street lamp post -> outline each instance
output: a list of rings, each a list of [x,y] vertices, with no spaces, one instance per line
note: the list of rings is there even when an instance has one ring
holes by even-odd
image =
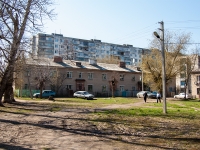
[[[164,42],[164,22],[162,21],[160,22],[159,22],[161,26],[161,28],[160,28],[162,35],[161,33],[161,37],[156,33],[158,32],[154,32],[154,34],[159,40],[160,38],[161,43],[162,55],[162,80],[163,92],[162,90],[163,94],[162,92],[163,100],[163,113],[166,114],[167,112],[166,97],[166,78],[165,63],[165,57]]]

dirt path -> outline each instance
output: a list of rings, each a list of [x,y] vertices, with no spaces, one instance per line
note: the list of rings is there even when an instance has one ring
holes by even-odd
[[[124,108],[125,109],[130,108],[134,106],[140,107],[138,106],[144,106],[145,104],[145,103],[142,98],[139,99],[142,101],[130,104],[120,104],[122,105],[117,104],[113,104],[108,106],[102,107],[102,109],[111,109]],[[156,99],[147,99],[147,103],[156,103]]]
[[[57,109],[55,102],[50,101],[45,101],[39,102],[18,100],[16,104],[7,104],[7,108],[0,108],[0,149],[5,150],[67,150],[133,150],[153,150],[176,149],[187,149],[187,144],[192,143],[188,146],[192,149],[199,148],[197,143],[200,142],[198,138],[200,134],[200,128],[195,128],[196,121],[192,122],[192,127],[188,125],[188,122],[176,122],[175,124],[173,120],[160,120],[159,118],[139,117],[116,118],[112,120],[109,116],[105,118],[98,114],[90,113],[95,111],[94,109],[84,108],[65,107],[63,106],[61,110],[53,111],[53,110]],[[101,109],[126,108],[137,106],[146,105],[141,98],[141,102],[124,105],[111,105],[106,107],[98,108]],[[184,137],[190,137],[192,138],[187,142]],[[149,103],[154,103],[156,99],[147,101]]]

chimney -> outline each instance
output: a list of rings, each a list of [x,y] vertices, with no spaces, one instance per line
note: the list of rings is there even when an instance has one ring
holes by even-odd
[[[59,63],[63,62],[62,61],[62,57],[58,56],[54,56],[54,62]]]
[[[125,68],[126,67],[125,62],[120,62],[119,65],[119,67]]]
[[[141,68],[139,67],[136,68],[138,69],[136,70],[141,71]]]
[[[95,59],[90,58],[89,60],[89,64],[92,65],[97,65],[97,60]]]

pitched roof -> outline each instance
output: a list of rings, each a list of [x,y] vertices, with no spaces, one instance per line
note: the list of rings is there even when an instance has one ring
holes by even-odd
[[[138,71],[136,66],[130,65],[125,65],[127,66],[123,68],[118,65],[120,64],[112,64],[102,63],[98,63],[94,65],[92,65],[88,62],[83,61],[67,60],[63,60],[63,61],[58,63],[53,60],[54,59],[44,58],[40,58],[38,59],[28,59],[26,60],[26,64],[31,65],[39,65],[52,67],[65,68],[76,68],[85,69],[100,70],[114,71],[131,72],[139,73],[142,71]],[[81,64],[79,67],[78,65],[77,67],[76,62],[80,62]]]

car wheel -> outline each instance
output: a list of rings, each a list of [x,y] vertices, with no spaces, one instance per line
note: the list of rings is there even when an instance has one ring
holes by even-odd
[[[36,99],[37,98],[40,96],[36,95]]]

